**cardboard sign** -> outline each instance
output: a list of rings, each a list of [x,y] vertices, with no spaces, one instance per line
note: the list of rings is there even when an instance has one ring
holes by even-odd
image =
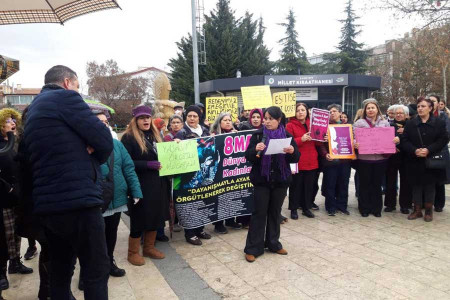
[[[329,122],[330,114],[328,110],[324,110],[315,108],[313,108],[312,107],[310,121],[311,119],[310,134],[312,140],[323,141],[325,140],[325,136],[327,133]]]
[[[396,146],[393,141],[395,134],[395,127],[375,127],[373,128],[355,128],[355,135],[356,141],[359,145],[358,152],[360,154],[392,154],[396,153]]]
[[[273,96],[273,105],[276,106],[280,107],[282,111],[285,115],[287,118],[295,116],[296,100],[296,92],[294,91],[290,91],[288,92],[284,92],[274,93]]]
[[[266,108],[272,106],[272,98],[270,90],[270,86],[267,85],[263,86],[241,87],[241,90],[244,107],[245,110],[250,110],[256,108]]]
[[[176,142],[171,142],[157,143],[158,160],[161,164],[162,167],[159,172],[159,176],[163,176],[186,173],[194,171],[198,171],[200,168],[198,156],[197,151],[197,144],[196,140],[186,140],[178,143]]]
[[[212,124],[221,112],[227,112],[231,113],[233,122],[237,121],[238,115],[238,101],[237,97],[207,97],[206,100],[206,118],[209,123]]]
[[[344,124],[340,125],[336,124],[331,124],[328,128],[328,137],[329,153],[332,159],[355,159],[356,157],[353,142],[353,136],[352,125],[348,124]]]

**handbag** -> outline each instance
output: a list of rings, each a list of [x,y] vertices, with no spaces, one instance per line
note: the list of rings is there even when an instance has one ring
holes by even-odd
[[[433,155],[425,158],[425,165],[426,169],[445,169],[446,167],[446,161],[444,151],[448,152],[448,148],[446,144],[443,149],[440,152]],[[424,146],[419,127],[417,127],[417,129],[419,136],[420,141],[422,145],[423,148]]]
[[[108,164],[109,166],[109,172],[107,176],[103,178],[101,182],[102,192],[102,197],[104,201],[104,203],[102,206],[102,213],[104,213],[108,208],[111,202],[113,201],[114,197],[114,151],[112,151]]]

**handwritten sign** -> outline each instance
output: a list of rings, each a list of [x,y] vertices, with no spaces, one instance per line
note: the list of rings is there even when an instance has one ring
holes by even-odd
[[[238,115],[238,101],[237,97],[207,97],[206,100],[206,119],[212,124],[221,112],[227,112],[231,113],[233,122],[237,121]]]
[[[287,117],[291,117],[295,116],[296,100],[296,92],[294,91],[290,91],[288,92],[284,92],[274,93],[273,96],[273,105],[276,106],[280,107],[282,111],[285,115]]]
[[[332,159],[355,159],[356,157],[353,144],[353,136],[352,125],[346,124],[341,125],[333,124],[328,126],[328,137],[329,153]]]
[[[241,90],[244,107],[245,110],[250,110],[256,108],[266,108],[272,106],[272,98],[270,90],[270,86],[266,85],[265,86],[261,86],[241,87]]]
[[[355,135],[356,141],[359,145],[358,150],[359,154],[391,154],[396,153],[396,147],[393,141],[395,134],[395,127],[376,127],[374,128],[355,128]]]
[[[323,141],[325,140],[325,135],[326,135],[329,123],[330,114],[328,110],[324,110],[315,108],[313,108],[312,107],[310,121],[311,119],[310,135],[312,139],[312,140]]]
[[[161,176],[165,176],[169,175],[186,173],[196,171],[198,171],[200,168],[197,150],[197,140],[186,140],[179,143],[173,142],[157,143],[158,160],[161,164],[162,167],[158,174]]]

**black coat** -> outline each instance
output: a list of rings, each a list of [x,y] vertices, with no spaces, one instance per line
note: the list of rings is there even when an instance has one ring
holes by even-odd
[[[195,133],[191,131],[189,127],[185,124],[184,124],[183,128],[176,134],[175,138],[177,138],[181,140],[196,138],[201,137],[208,136],[210,135],[209,130],[205,127],[200,125],[202,129],[202,134],[203,135],[199,136]]]
[[[121,140],[131,157],[134,163],[136,173],[138,177],[143,195],[143,198],[136,205],[130,204],[130,221],[131,225],[130,232],[154,231],[163,226],[165,221],[169,219],[169,200],[170,186],[167,177],[159,177],[159,170],[150,169],[146,166],[148,161],[157,161],[156,145],[152,141],[151,136],[146,135],[148,152],[143,154],[141,149],[132,135],[124,134]]]
[[[425,168],[425,158],[419,158],[415,155],[415,151],[419,148],[426,148],[430,151],[429,157],[440,152],[447,144],[449,140],[446,129],[446,125],[444,121],[439,118],[431,116],[426,123],[422,123],[421,118],[418,116],[406,122],[403,135],[401,139],[401,148],[405,153],[407,174],[410,178],[411,184],[427,184],[436,183],[445,176],[444,170],[434,170]],[[420,129],[423,145],[420,139],[418,129]]]
[[[15,159],[16,153],[14,149],[11,149],[7,152],[0,156],[0,208],[11,208],[14,206],[18,205],[20,195],[19,176],[19,166]],[[0,149],[5,147],[7,143],[3,136],[0,135]]]
[[[283,179],[281,175],[280,167],[278,165],[277,155],[271,155],[271,175],[269,183],[265,177],[261,175],[262,154],[260,158],[256,157],[257,153],[256,149],[256,145],[261,142],[263,135],[263,129],[258,129],[252,136],[246,151],[245,156],[248,161],[252,163],[252,169],[250,175],[250,180],[254,186],[261,185],[265,186],[270,185],[276,187],[288,187],[292,179],[291,173],[289,171],[289,175],[287,179]],[[290,163],[298,163],[300,156],[297,145],[293,137],[290,143],[294,148],[294,154],[284,154],[286,161],[287,165],[290,171]],[[292,137],[290,133],[286,132],[286,137]]]
[[[405,154],[402,150],[401,143],[403,134],[398,133],[398,129],[403,128],[404,128],[405,124],[399,123],[398,124],[395,120],[390,122],[390,124],[395,130],[395,136],[400,138],[400,144],[396,145],[397,152],[389,157],[388,162],[388,164],[396,165],[400,165],[404,162],[405,158]]]
[[[109,130],[92,112],[78,92],[66,90],[56,85],[45,85],[42,90],[29,107],[24,136],[25,142],[32,166],[33,176],[33,192],[34,212],[43,215],[78,210],[86,208],[99,206],[103,204],[101,188],[99,184],[101,176],[99,166],[107,160],[113,148],[112,137]],[[88,145],[92,147],[95,151],[90,155],[87,150]]]

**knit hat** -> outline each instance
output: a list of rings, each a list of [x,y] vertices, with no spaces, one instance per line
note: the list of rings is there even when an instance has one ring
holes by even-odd
[[[157,128],[159,129],[157,130],[161,130],[164,126],[165,125],[165,121],[163,119],[159,118],[158,118],[154,120],[154,123]]]
[[[190,105],[187,109],[186,107],[186,112],[185,110],[186,116],[190,113],[188,112],[193,112],[197,113],[197,114],[200,119],[202,115],[200,108],[198,106],[194,105]]]
[[[132,113],[133,117],[137,118],[141,116],[147,116],[151,117],[151,108],[147,106],[143,105],[140,105],[133,108]]]

